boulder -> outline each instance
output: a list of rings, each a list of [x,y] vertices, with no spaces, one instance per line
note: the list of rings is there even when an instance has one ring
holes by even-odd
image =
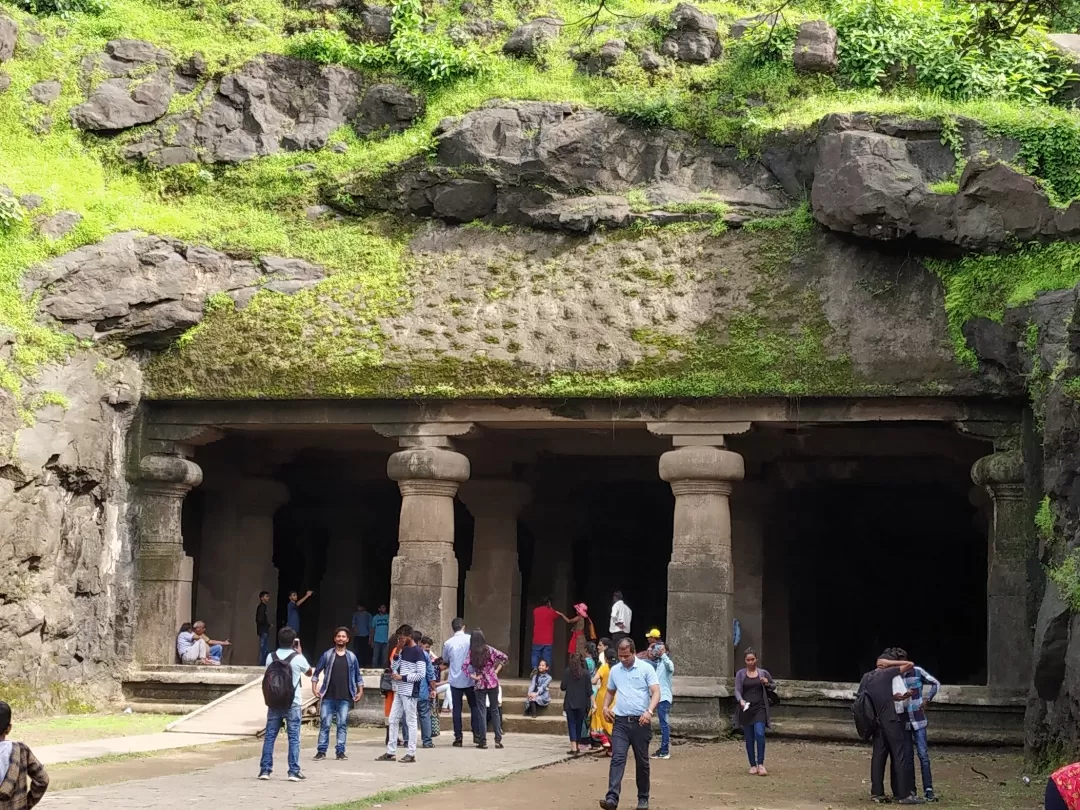
[[[759,14],[742,18],[731,24],[729,31],[729,36],[733,39],[740,39],[749,30],[759,25],[775,26],[779,18],[779,14],[775,12],[768,14]]]
[[[597,53],[582,53],[574,56],[580,69],[587,74],[594,75],[600,75],[605,73],[611,68],[615,66],[625,53],[627,48],[625,40],[621,39],[613,39],[604,43]]]
[[[87,101],[72,108],[69,113],[73,125],[80,129],[94,131],[116,131],[155,121],[166,113],[174,92],[174,73],[171,67],[171,54],[145,41],[133,39],[118,39],[106,43],[104,52],[84,59],[82,66],[87,83],[103,75],[107,77],[91,89]],[[192,70],[192,60],[188,60],[180,70]]]
[[[218,84],[210,83],[204,89],[197,109],[160,119],[156,127],[123,151],[127,159],[143,159],[155,165],[200,159],[206,162],[236,163],[283,150],[323,149],[333,129],[357,117],[364,82],[357,72],[338,66],[321,66],[309,61],[267,54],[250,61],[238,72],[225,76]]]
[[[557,39],[561,31],[563,24],[562,20],[552,17],[540,17],[520,26],[513,31],[503,47],[504,53],[514,56],[535,56],[542,46]]]
[[[639,55],[639,63],[643,70],[650,73],[654,73],[660,70],[664,63],[663,59],[650,48],[645,48]]]
[[[16,21],[8,16],[0,15],[0,63],[10,60],[14,55],[17,42],[18,30],[19,27]]]
[[[1080,34],[1058,33],[1046,35],[1048,39],[1071,65],[1071,80],[1058,95],[1060,99],[1067,102],[1077,100],[1080,96]]]
[[[575,197],[554,201],[539,207],[524,209],[522,213],[530,226],[575,232],[590,232],[598,227],[621,228],[629,224],[631,217],[630,207],[625,197],[609,195],[586,197]]]
[[[29,89],[30,96],[36,102],[43,105],[47,105],[53,103],[59,98],[61,91],[61,83],[57,80],[45,80],[32,85]]]
[[[390,39],[391,31],[392,10],[389,6],[366,5],[361,12],[360,16],[367,34],[373,39],[384,41]]]
[[[677,60],[690,63],[705,63],[721,56],[723,48],[717,36],[718,24],[716,18],[687,3],[679,3],[671,14],[670,21],[674,29],[666,36],[661,45],[661,53]]]
[[[821,73],[830,74],[836,71],[838,63],[837,46],[838,42],[837,31],[824,20],[803,22],[799,27],[793,54],[794,67],[798,71],[806,73]]]
[[[41,217],[35,220],[35,227],[40,234],[50,239],[59,239],[69,234],[81,221],[82,215],[77,212],[66,210],[51,216]]]
[[[921,171],[910,161],[905,140],[872,132],[846,131],[825,134],[819,138],[817,146],[818,158],[811,193],[812,211],[818,222],[833,230],[884,240],[898,239],[911,235],[915,229],[913,210],[929,193]]]
[[[1074,207],[1062,210],[1053,208],[1045,194],[1033,178],[1022,174],[1006,164],[981,158],[973,158],[966,166],[959,184],[959,191],[955,198],[954,211],[958,243],[967,248],[984,249],[1004,244],[1011,238],[1020,241],[1057,236],[1057,219],[1065,220]]]
[[[236,260],[208,247],[187,245],[177,240],[126,232],[112,235],[99,244],[83,247],[52,260],[30,272],[27,289],[41,292],[40,309],[81,339],[117,338],[132,346],[165,348],[182,332],[201,321],[207,296],[224,290],[240,302],[247,302],[261,287],[295,281],[288,292],[311,285],[323,276],[323,269],[300,260],[266,256],[259,262]]]
[[[41,207],[44,201],[40,195],[34,194],[26,194],[19,197],[20,204],[26,211],[33,211]]]
[[[372,86],[365,92],[356,117],[353,121],[353,129],[361,136],[368,136],[376,133],[389,134],[403,131],[412,125],[423,113],[425,105],[423,97],[413,93],[406,88],[398,85],[384,83]]]

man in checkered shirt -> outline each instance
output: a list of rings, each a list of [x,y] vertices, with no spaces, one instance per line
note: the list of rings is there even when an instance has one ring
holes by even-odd
[[[930,761],[927,744],[927,720],[924,705],[933,701],[940,687],[940,682],[921,667],[916,666],[903,677],[910,696],[907,705],[907,720],[904,727],[910,730],[912,741],[920,763],[925,799],[929,802],[937,801],[933,788]],[[906,652],[898,651],[900,660],[908,660]],[[923,690],[928,684],[930,688],[929,694],[924,699]]]

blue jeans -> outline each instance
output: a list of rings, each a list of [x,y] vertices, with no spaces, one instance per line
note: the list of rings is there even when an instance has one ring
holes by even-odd
[[[338,700],[322,699],[320,709],[320,727],[317,748],[318,753],[326,753],[329,743],[330,724],[332,720],[336,723],[336,741],[335,750],[338,755],[344,754],[346,746],[348,712],[351,704],[351,700]]]
[[[259,634],[259,638],[260,642],[259,647],[259,651],[258,666],[262,667],[266,665],[266,661],[271,651],[269,644],[269,631]]]
[[[432,737],[431,712],[431,702],[430,698],[420,698],[417,703],[418,715],[422,744],[426,748],[433,746]]]
[[[924,793],[931,793],[933,790],[933,785],[931,773],[930,759],[928,751],[926,727],[921,729],[913,729],[911,732],[914,745],[920,764]]]
[[[220,663],[222,658],[223,648],[221,645],[213,645],[209,647],[209,658]]]
[[[766,738],[765,737],[765,724],[762,722],[758,722],[750,726],[744,726],[743,730],[747,753],[749,761],[751,767],[756,767],[764,764]],[[755,754],[755,742],[756,744],[756,757]]]
[[[550,667],[552,664],[552,645],[548,644],[533,644],[531,648],[531,669],[536,670],[538,666],[538,662],[542,660],[546,661]]]
[[[372,645],[372,662],[371,666],[380,669],[385,669],[388,665],[388,657],[387,642],[382,642],[374,641]]]
[[[659,720],[661,735],[661,742],[657,753],[664,754],[669,754],[670,736],[670,728],[668,720],[671,707],[671,701],[664,700],[659,702],[657,706],[657,715]]]
[[[301,708],[294,705],[287,710],[267,709],[267,720],[263,747],[260,765],[260,772],[271,773],[273,765],[273,750],[283,719],[286,724],[288,743],[288,773],[291,775],[299,772]]]

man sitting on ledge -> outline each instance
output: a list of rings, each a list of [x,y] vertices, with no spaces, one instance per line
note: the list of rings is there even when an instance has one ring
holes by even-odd
[[[182,664],[220,665],[223,646],[231,643],[227,640],[222,643],[211,639],[205,634],[205,623],[198,621],[193,625],[186,623],[181,626],[176,643],[177,652]]]

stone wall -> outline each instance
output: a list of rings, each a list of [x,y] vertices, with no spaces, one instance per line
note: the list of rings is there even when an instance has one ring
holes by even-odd
[[[125,437],[138,405],[142,377],[134,360],[111,361],[81,352],[64,365],[48,366],[25,393],[27,400],[44,406],[33,412],[20,411],[11,395],[0,388],[0,651],[0,693],[19,708],[71,708],[117,696],[122,668],[131,660],[131,630],[134,617],[133,550],[129,521],[129,487],[124,474]],[[64,688],[73,682],[85,685],[88,691]]]

